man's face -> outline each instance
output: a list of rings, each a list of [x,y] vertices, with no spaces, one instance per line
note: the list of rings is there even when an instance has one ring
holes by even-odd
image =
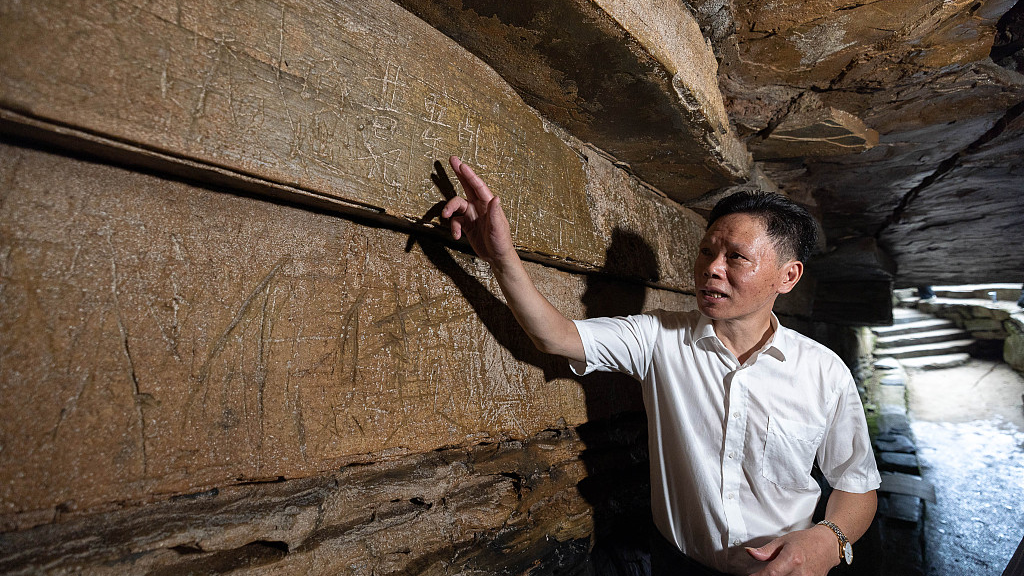
[[[768,317],[777,295],[790,291],[799,278],[802,267],[795,262],[780,262],[775,246],[760,219],[747,214],[736,213],[721,217],[709,228],[699,245],[694,271],[698,307],[702,313],[715,320],[736,320],[754,317]],[[794,279],[791,268],[795,263],[799,268]]]

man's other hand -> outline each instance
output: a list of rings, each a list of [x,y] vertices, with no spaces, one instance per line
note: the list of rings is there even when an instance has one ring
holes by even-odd
[[[760,548],[747,548],[747,552],[754,558],[767,564],[752,576],[824,576],[832,568],[838,565],[840,560],[838,542],[835,534],[826,526],[816,525],[811,528],[790,533],[775,539]]]
[[[464,234],[479,257],[493,264],[515,254],[515,250],[511,236],[509,223],[501,207],[499,198],[493,194],[481,178],[468,166],[455,156],[451,156],[450,163],[466,194],[466,198],[456,196],[447,202],[441,213],[442,217],[449,219],[453,238],[458,239]]]

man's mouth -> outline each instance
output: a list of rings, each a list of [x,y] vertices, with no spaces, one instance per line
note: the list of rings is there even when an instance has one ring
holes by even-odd
[[[709,298],[714,299],[721,299],[728,297],[723,293],[711,290],[701,290],[702,294]]]

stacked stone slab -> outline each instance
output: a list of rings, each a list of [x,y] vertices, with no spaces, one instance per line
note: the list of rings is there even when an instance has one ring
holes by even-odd
[[[0,336],[0,572],[146,574],[203,572],[312,573],[550,572],[584,569],[592,547],[642,538],[649,521],[645,427],[638,387],[617,378],[574,379],[563,361],[537,353],[503,304],[488,268],[445,234],[438,207],[460,189],[443,165],[453,152],[473,164],[503,198],[515,241],[541,291],[570,317],[633,313],[645,308],[691,309],[693,249],[704,219],[663,196],[608,155],[541,118],[490,67],[392,2],[252,2],[194,2],[175,7],[149,3],[5,3],[0,18]],[[697,163],[712,173],[730,173],[710,154]]]
[[[623,166],[676,201],[687,202],[723,188],[746,184],[757,175],[749,153],[733,129],[718,85],[718,63],[695,18],[683,3],[673,1],[654,4],[629,0],[494,2],[475,0],[395,0],[497,70],[524,99],[553,122],[615,156]]]
[[[878,491],[879,503],[875,520],[868,532],[858,545],[860,557],[866,560],[856,568],[857,573],[885,575],[924,575],[923,517],[928,502],[936,502],[934,487],[922,478],[915,439],[909,424],[906,401],[907,374],[901,360],[891,357],[877,359],[872,368],[872,373],[863,383],[866,405],[869,409],[872,439],[882,482]]]
[[[1003,356],[1005,361],[1015,369],[1024,373],[1024,313],[1019,312],[1013,314],[1004,324],[1007,329],[1008,335],[1004,343]]]

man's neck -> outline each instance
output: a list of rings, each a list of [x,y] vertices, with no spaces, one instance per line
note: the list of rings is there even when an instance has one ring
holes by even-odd
[[[770,312],[765,315],[751,318],[728,320],[712,320],[712,325],[717,336],[742,365],[754,353],[764,346],[774,333],[771,322]]]

